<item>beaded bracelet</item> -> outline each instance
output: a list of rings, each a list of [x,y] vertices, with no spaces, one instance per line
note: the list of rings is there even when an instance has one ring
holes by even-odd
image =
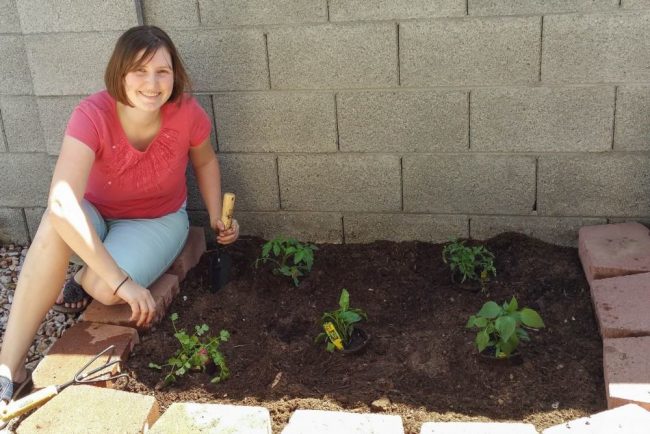
[[[129,278],[129,276],[127,275],[122,282],[118,285],[113,294],[113,295],[117,295],[116,294],[121,287]]]

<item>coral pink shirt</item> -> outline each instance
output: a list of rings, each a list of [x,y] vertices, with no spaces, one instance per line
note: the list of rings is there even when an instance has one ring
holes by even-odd
[[[187,199],[187,191],[185,174],[189,155],[189,149],[202,143],[210,136],[211,124],[208,116],[193,97],[185,96],[181,105],[174,103],[167,103],[161,108],[162,122],[158,133],[145,151],[138,151],[129,143],[118,118],[116,102],[105,90],[84,98],[72,113],[65,134],[77,139],[84,143],[95,152],[95,160],[90,173],[84,197],[95,206],[104,218],[155,218],[177,211]]]

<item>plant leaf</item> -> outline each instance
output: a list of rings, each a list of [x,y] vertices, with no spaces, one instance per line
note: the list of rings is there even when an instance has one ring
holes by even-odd
[[[477,346],[479,352],[481,352],[487,347],[489,340],[489,335],[483,330],[477,333],[475,342]]]
[[[513,296],[510,302],[506,308],[506,311],[509,313],[515,312],[518,308],[518,304],[516,298]]]
[[[162,368],[163,367],[159,365],[151,362],[148,365],[149,369],[150,368],[161,370]]]
[[[545,326],[543,321],[541,317],[535,310],[528,308],[523,308],[520,313],[522,323],[527,326],[533,328],[542,328]]]
[[[476,316],[492,319],[496,318],[502,311],[501,307],[493,301],[486,302]]]
[[[349,306],[349,294],[347,290],[343,288],[341,294],[340,298],[339,303],[340,308],[344,311],[348,310]]]
[[[515,332],[516,325],[516,321],[512,317],[508,316],[503,316],[496,319],[495,323],[495,327],[500,336],[501,340],[508,341]]]

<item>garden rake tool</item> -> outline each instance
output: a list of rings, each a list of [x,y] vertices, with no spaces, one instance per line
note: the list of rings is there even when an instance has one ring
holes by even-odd
[[[226,285],[229,279],[229,273],[232,261],[230,256],[226,253],[221,251],[222,248],[217,243],[213,248],[207,251],[209,255],[209,288],[210,292],[214,293]],[[221,220],[226,230],[231,227],[235,201],[235,195],[232,193],[225,193],[223,197],[222,206],[222,213]]]
[[[44,404],[63,390],[70,385],[89,384],[100,382],[111,381],[129,375],[125,373],[114,374],[106,369],[118,364],[122,361],[120,359],[111,361],[115,351],[115,346],[111,345],[95,356],[77,372],[73,379],[61,385],[52,385],[37,391],[18,400],[12,401],[4,408],[0,414],[0,421],[6,422]],[[106,353],[109,353],[108,358],[105,363],[93,369],[87,370],[90,366]]]

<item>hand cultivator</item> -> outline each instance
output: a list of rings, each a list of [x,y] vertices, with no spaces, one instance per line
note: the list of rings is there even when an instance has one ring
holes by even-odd
[[[112,373],[109,368],[120,363],[120,360],[111,360],[114,354],[115,348],[113,344],[95,356],[77,372],[73,379],[61,385],[53,385],[37,391],[18,400],[10,402],[0,413],[0,421],[6,422],[31,410],[40,406],[55,396],[64,389],[70,385],[91,384],[99,382],[110,381],[123,377],[128,377],[127,373]],[[95,368],[88,370],[100,357],[107,353],[108,357],[105,363]]]

